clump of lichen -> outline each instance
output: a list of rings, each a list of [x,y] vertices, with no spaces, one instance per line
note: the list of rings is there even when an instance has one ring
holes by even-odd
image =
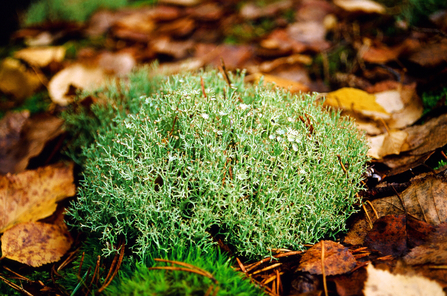
[[[141,89],[144,83],[136,81],[135,77],[145,77],[138,71],[124,88],[129,95],[125,104],[122,100],[108,103],[114,107],[92,107],[98,121],[105,114],[107,124],[97,125],[93,143],[83,149],[84,175],[76,202],[71,205],[68,213],[82,230],[98,233],[109,247],[115,245],[120,235],[125,237],[135,253],[144,258],[153,247],[168,252],[176,245],[196,245],[204,249],[213,244],[212,236],[219,236],[239,254],[253,259],[269,255],[274,248],[300,249],[304,245],[345,230],[345,221],[355,210],[356,196],[365,166],[367,146],[363,136],[358,133],[352,121],[316,104],[314,96],[304,95],[295,96],[285,91],[266,88],[260,85],[244,85],[243,74],[229,75],[232,83],[229,87],[221,74],[215,71],[196,73],[189,73],[163,78],[150,91]],[[70,124],[75,125],[77,117],[85,121],[87,114],[71,115]],[[115,87],[105,97],[120,97],[122,93]],[[118,117],[112,119],[110,110],[117,110]]]

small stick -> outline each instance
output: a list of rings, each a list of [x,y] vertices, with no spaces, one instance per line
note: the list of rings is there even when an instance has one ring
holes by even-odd
[[[123,259],[125,246],[124,241],[121,245],[121,248],[119,258],[114,271],[112,275],[107,282],[104,283],[102,287],[98,290],[98,293],[100,293],[106,289],[108,285],[112,282],[113,279],[116,275],[117,274],[120,267]]]
[[[204,97],[207,98],[207,96],[205,90],[204,84],[203,77],[200,77],[201,81],[201,86],[202,92]]]
[[[341,156],[339,155],[337,155],[337,157],[342,168],[345,174],[347,174],[347,171],[343,163],[342,164]]]
[[[238,257],[236,257],[237,262],[239,266],[240,267],[242,272],[244,272],[247,276],[247,272],[244,266]]]
[[[219,68],[223,73],[224,78],[229,87],[231,87],[231,82],[228,76],[225,65],[223,58],[221,56],[221,66]]]
[[[218,283],[216,279],[214,277],[210,277],[206,274],[199,270],[188,268],[172,266],[160,266],[158,267],[151,267],[147,269],[150,270],[169,270],[180,271],[184,271],[198,274],[206,277],[209,278],[216,284]]]
[[[264,268],[253,273],[253,275],[263,272],[268,270],[273,269],[283,264],[280,262],[278,263],[276,263],[270,266]]]

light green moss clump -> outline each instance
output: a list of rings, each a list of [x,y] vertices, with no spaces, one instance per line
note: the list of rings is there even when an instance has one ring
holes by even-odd
[[[244,85],[243,75],[229,75],[232,83],[229,88],[220,73],[214,71],[160,78],[158,85],[150,87],[144,69],[134,74],[120,89],[112,85],[105,96],[109,104],[99,103],[91,108],[100,121],[103,116],[106,123],[93,125],[99,130],[94,134],[94,142],[81,153],[84,164],[84,176],[77,199],[70,207],[69,214],[81,230],[98,233],[109,247],[115,245],[120,235],[124,236],[134,252],[142,258],[146,257],[153,248],[168,252],[175,246],[193,244],[205,250],[213,243],[212,236],[218,236],[235,250],[236,254],[254,259],[270,255],[273,248],[301,249],[303,245],[345,230],[345,221],[356,210],[354,205],[367,158],[367,147],[364,137],[358,133],[352,121],[316,105],[315,97],[306,95],[294,96],[285,91],[267,89],[260,84],[256,86]],[[85,123],[87,114],[71,115],[70,124],[76,126],[76,118]],[[116,110],[117,117],[112,120],[111,110]],[[202,92],[201,77],[206,95]]]

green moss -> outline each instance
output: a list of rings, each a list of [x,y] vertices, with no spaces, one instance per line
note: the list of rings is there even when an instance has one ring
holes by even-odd
[[[345,229],[345,221],[357,209],[353,207],[366,160],[367,145],[350,120],[340,118],[339,114],[325,111],[314,104],[314,97],[304,95],[297,97],[283,91],[272,91],[260,86],[245,86],[242,75],[231,76],[232,88],[228,87],[220,74],[214,71],[196,74],[187,74],[161,79],[156,88],[148,82],[146,69],[136,73],[120,88],[109,87],[109,103],[92,106],[93,119],[89,122],[85,113],[71,116],[71,124],[77,127],[76,120],[83,126],[94,127],[90,136],[96,142],[82,150],[81,158],[85,168],[77,201],[70,206],[69,213],[80,229],[99,234],[104,243],[115,246],[120,235],[135,243],[130,247],[140,258],[144,258],[155,248],[167,253],[175,246],[193,244],[203,249],[213,245],[211,234],[220,236],[241,255],[254,259],[269,255],[272,248],[301,249],[305,243],[313,243],[326,236],[332,236]],[[203,97],[200,80],[202,76],[208,98]],[[340,161],[348,168],[345,174]],[[110,98],[122,98],[112,102]]]
[[[39,0],[33,2],[26,13],[24,20],[24,25],[28,26],[33,25],[47,21],[66,21],[83,22],[87,20],[90,15],[100,8],[107,9],[116,9],[128,5],[128,0],[88,0]]]
[[[199,268],[211,274],[215,281],[205,276],[187,271],[180,271],[148,269],[148,267],[154,267],[173,266],[169,263],[157,262],[146,264],[140,263],[128,264],[122,267],[117,277],[105,291],[106,295],[199,295],[206,295],[209,288],[219,292],[215,295],[264,295],[260,289],[256,287],[241,273],[234,270],[231,265],[233,262],[226,255],[221,253],[218,249],[212,248],[205,251],[199,249],[195,247],[185,248],[181,246],[175,246],[168,256],[160,257],[164,259],[189,264],[195,267],[191,269]],[[178,267],[185,267],[180,265],[172,265]]]
[[[422,100],[424,109],[424,113],[422,114],[426,114],[435,108],[441,100],[445,100],[443,104],[445,105],[445,101],[447,98],[447,87],[445,87],[435,91],[426,92],[422,94]]]

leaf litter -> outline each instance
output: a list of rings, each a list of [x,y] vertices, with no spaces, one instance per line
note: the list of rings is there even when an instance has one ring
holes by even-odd
[[[444,171],[426,169],[432,160],[442,158],[445,146],[444,126],[445,112],[429,117],[423,115],[422,89],[428,89],[437,83],[441,85],[445,63],[445,37],[435,30],[404,30],[399,38],[389,38],[385,35],[374,35],[370,30],[372,22],[362,20],[358,15],[381,20],[387,8],[375,1],[279,1],[263,6],[250,1],[237,9],[221,2],[164,0],[158,6],[96,12],[84,26],[62,25],[51,28],[22,29],[16,33],[16,38],[29,44],[50,46],[24,48],[2,62],[1,75],[0,91],[10,99],[1,106],[11,109],[46,84],[56,108],[70,104],[75,91],[92,89],[106,79],[128,73],[134,66],[158,59],[165,73],[175,73],[185,69],[194,70],[209,65],[220,66],[222,56],[228,69],[247,68],[249,80],[257,82],[263,74],[264,81],[297,92],[319,91],[327,93],[326,104],[356,118],[359,128],[366,132],[372,143],[370,153],[380,179],[367,178],[367,189],[363,194],[365,211],[354,217],[348,235],[340,237],[343,245],[325,240],[325,258],[333,260],[329,265],[321,261],[321,242],[304,252],[289,250],[272,250],[272,257],[254,263],[240,262],[239,268],[272,295],[289,295],[303,293],[318,293],[325,290],[323,280],[333,283],[331,293],[342,295],[376,295],[383,290],[399,293],[420,293],[420,284],[433,287],[432,296],[439,292],[439,285],[424,280],[420,275],[433,279],[443,287],[447,286],[445,271],[434,267],[445,264],[445,186]],[[14,200],[15,207],[1,227],[10,227],[2,237],[2,255],[35,266],[58,260],[68,249],[70,240],[65,230],[57,232],[60,227],[41,222],[25,222],[30,217],[35,221],[51,214],[55,208],[55,201],[74,194],[73,176],[59,165],[46,167],[33,171],[26,171],[30,158],[37,156],[48,141],[60,135],[62,122],[51,115],[36,118],[25,112],[7,114],[0,123],[1,173],[21,173],[4,176],[2,188],[9,188],[1,196]],[[32,232],[36,228],[66,239],[50,244],[41,238],[41,243],[24,250],[48,250],[48,258],[28,258],[29,252],[14,251],[13,229],[18,234],[27,229]],[[63,49],[57,41],[70,38],[75,31],[81,31],[88,36],[104,37],[107,50],[79,50],[74,61],[64,58]],[[42,209],[24,202],[31,192],[46,189],[51,192]],[[12,179],[22,175],[32,181],[28,187],[13,185]],[[325,274],[303,270],[304,262],[312,262],[317,269],[324,266]],[[53,62],[64,68],[57,74],[44,70]],[[445,31],[445,23],[431,16],[433,26]],[[334,55],[340,59],[335,73],[331,69]],[[273,23],[271,29],[261,28],[260,20]],[[339,43],[346,47],[340,53],[332,53]],[[399,29],[402,22],[386,23]],[[383,282],[395,283],[394,287],[383,286]],[[24,218],[15,217],[20,211],[24,213]],[[53,252],[51,246],[61,246]],[[288,16],[290,9],[295,15]]]

